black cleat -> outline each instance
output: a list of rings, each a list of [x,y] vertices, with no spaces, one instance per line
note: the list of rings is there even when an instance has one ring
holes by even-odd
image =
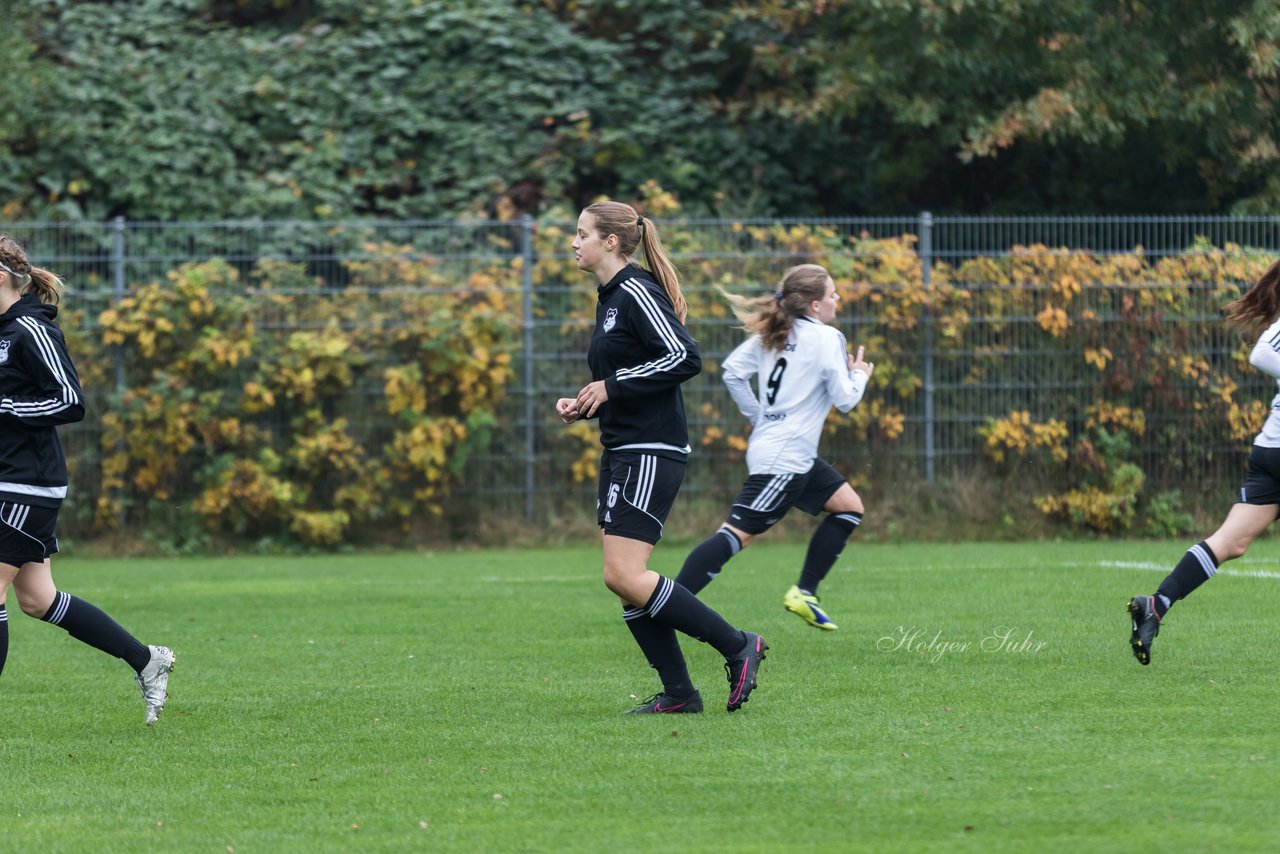
[[[750,632],[744,632],[746,643],[742,651],[726,660],[725,666],[730,689],[726,711],[733,712],[749,699],[750,692],[756,687],[756,678],[760,664],[765,658],[765,652],[769,647],[760,635]]]
[[[1133,596],[1128,604],[1128,610],[1131,616],[1132,626],[1130,642],[1134,655],[1142,665],[1149,665],[1151,658],[1151,648],[1154,638],[1158,635],[1161,619],[1154,609],[1154,596]]]
[[[691,696],[679,698],[660,693],[650,697],[639,706],[624,713],[626,714],[661,714],[684,713],[701,713],[703,709],[703,703],[699,693],[695,691]]]

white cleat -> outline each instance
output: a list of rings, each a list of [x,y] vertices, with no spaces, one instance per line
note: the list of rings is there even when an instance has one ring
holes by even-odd
[[[148,664],[135,678],[147,706],[145,720],[145,724],[149,726],[156,722],[166,703],[169,677],[174,665],[176,657],[172,650],[163,646],[148,646],[151,658]]]

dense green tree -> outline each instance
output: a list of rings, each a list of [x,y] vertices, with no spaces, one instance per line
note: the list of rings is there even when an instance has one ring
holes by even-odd
[[[57,71],[40,98],[50,112],[64,117],[25,158],[27,185],[12,187],[34,213],[99,218],[123,213],[135,218],[434,216],[460,214],[530,181],[557,191],[565,172],[554,155],[577,130],[562,117],[583,111],[573,100],[592,66],[610,64],[609,50],[574,39],[551,19],[538,20],[504,2],[328,2],[302,23],[274,20],[250,27],[212,15],[224,5],[191,0],[145,0],[131,4],[72,3],[41,19],[41,59]]]
[[[679,196],[686,212],[734,215],[936,212],[1271,211],[1280,199],[1280,7],[1268,0],[1075,0],[367,0],[8,0],[11,24],[0,37],[0,215],[15,217],[173,219],[505,216],[579,204],[601,194],[634,199],[648,180]]]
[[[1038,210],[1123,209],[1275,210],[1280,191],[1280,4],[1226,0],[1075,0],[770,0],[734,3],[733,17],[759,22],[763,28],[732,109],[813,124],[834,123],[870,149],[876,194],[894,202],[973,212],[1004,207]]]

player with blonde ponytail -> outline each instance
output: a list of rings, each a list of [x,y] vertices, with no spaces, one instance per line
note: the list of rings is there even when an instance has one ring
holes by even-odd
[[[676,634],[677,630],[711,645],[724,657],[730,689],[726,707],[731,713],[745,703],[756,685],[758,669],[768,647],[761,635],[738,630],[677,583],[648,568],[648,561],[677,495],[691,450],[680,385],[700,372],[702,362],[695,343],[683,324],[687,311],[676,270],[662,246],[656,225],[628,205],[608,201],[591,204],[581,212],[572,246],[579,269],[593,274],[598,281],[596,325],[587,355],[592,378],[574,397],[558,399],[555,411],[565,423],[598,417],[603,448],[598,485],[597,522],[602,532],[604,583],[622,601],[623,619],[664,687],[630,713],[649,714],[702,712],[703,702],[691,679]],[[632,259],[642,248],[647,270]]]

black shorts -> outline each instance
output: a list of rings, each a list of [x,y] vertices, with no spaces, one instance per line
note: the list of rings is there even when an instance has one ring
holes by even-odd
[[[0,562],[18,567],[30,562],[41,562],[59,551],[55,530],[59,509],[40,507],[3,500],[0,504]]]
[[[605,450],[601,457],[598,487],[597,511],[598,523],[604,533],[654,544],[661,538],[663,526],[675,500],[687,466],[685,461],[639,452]]]
[[[813,515],[819,514],[829,499],[847,481],[822,458],[815,458],[810,470],[803,474],[766,474],[749,476],[732,506],[726,524],[752,535],[763,533],[783,518],[793,506]]]
[[[1253,445],[1248,460],[1246,479],[1240,490],[1239,502],[1254,505],[1265,505],[1280,504],[1280,448],[1271,448]]]

